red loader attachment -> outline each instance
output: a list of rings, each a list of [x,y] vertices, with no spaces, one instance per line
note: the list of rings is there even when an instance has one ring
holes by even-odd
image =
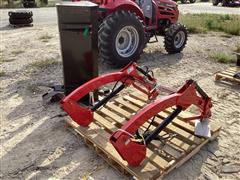
[[[153,76],[153,73],[146,68],[145,69],[138,66],[134,63],[128,65],[119,72],[112,73],[100,76],[86,83],[78,88],[62,100],[62,108],[70,115],[73,120],[81,126],[87,127],[94,119],[93,116],[94,111],[102,106],[118,93],[126,87],[132,86],[144,93],[147,94],[152,103],[148,104],[134,115],[119,129],[110,136],[110,141],[122,158],[127,161],[130,166],[138,166],[145,159],[147,146],[152,140],[156,140],[158,138],[159,134],[180,112],[185,110],[192,105],[198,107],[200,113],[199,116],[186,118],[186,121],[198,119],[201,121],[208,119],[211,115],[210,109],[212,106],[211,100],[203,90],[199,87],[195,81],[189,80],[178,90],[174,92],[168,88],[156,84],[156,80]],[[112,82],[116,82],[112,91],[109,93],[102,99],[87,106],[79,103],[80,99],[89,93],[92,93],[102,86]],[[153,122],[155,117],[157,117],[160,112],[170,107],[174,107],[174,111],[165,119],[151,132],[148,131],[149,126],[141,136],[138,131],[145,122],[151,120],[150,127]],[[163,91],[170,92],[170,94],[159,98],[157,96]]]

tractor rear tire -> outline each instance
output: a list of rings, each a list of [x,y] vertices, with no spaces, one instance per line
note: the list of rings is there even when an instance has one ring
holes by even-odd
[[[16,11],[9,11],[8,14],[10,18],[15,19],[27,19],[32,17],[33,15],[32,11],[23,10],[20,10]]]
[[[23,7],[26,8],[33,8],[37,6],[37,5],[35,1],[36,0],[23,0]]]
[[[164,39],[165,48],[168,53],[171,54],[177,53],[181,52],[184,48],[187,42],[187,28],[183,25],[179,23],[175,23],[177,24],[172,24],[166,31]]]
[[[229,6],[229,1],[227,0],[222,0],[222,6],[224,7]]]
[[[98,38],[99,46],[99,50],[100,58],[104,61],[110,62],[113,66],[118,67],[122,67],[132,61],[136,61],[140,58],[140,54],[141,54],[144,46],[145,36],[143,25],[136,15],[135,15],[129,11],[124,11],[122,10],[114,12],[104,19],[103,23],[100,25]]]
[[[9,23],[13,25],[27,25],[32,23],[33,21],[33,19],[32,18],[22,19],[17,19],[9,18]]]
[[[219,0],[212,0],[212,2],[213,6],[217,6],[219,4]]]

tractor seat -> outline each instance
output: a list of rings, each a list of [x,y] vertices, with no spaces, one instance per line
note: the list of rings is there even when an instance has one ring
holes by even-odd
[[[153,25],[155,22],[155,18],[156,12],[154,11],[156,11],[153,2],[152,4],[152,0],[137,0],[135,1],[142,10],[147,22],[150,20],[152,20]]]

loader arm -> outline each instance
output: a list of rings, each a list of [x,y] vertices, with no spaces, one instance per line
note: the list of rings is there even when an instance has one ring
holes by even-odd
[[[129,120],[126,124],[123,125],[121,129],[112,134],[110,141],[123,159],[127,161],[130,166],[138,166],[144,159],[146,155],[146,150],[147,144],[149,144],[160,132],[162,130],[183,110],[186,110],[189,106],[194,105],[198,107],[201,113],[201,115],[197,117],[201,119],[209,118],[211,115],[210,109],[212,106],[210,98],[201,96],[204,95],[195,82],[190,79],[180,90],[173,94],[164,97],[146,106],[133,116]],[[151,118],[161,112],[168,108],[176,105],[176,108],[170,116],[165,119],[150,135],[144,138],[144,142],[139,143],[133,139],[133,136],[140,127]],[[197,95],[197,92],[199,92],[200,96]]]
[[[80,125],[85,127],[89,125],[93,120],[93,114],[95,110],[96,110],[110,100],[114,96],[126,87],[131,85],[149,96],[149,97],[156,96],[152,91],[156,85],[156,80],[149,74],[140,67],[133,63],[131,63],[128,65],[119,72],[111,73],[97,77],[84,84],[76,89],[61,101],[61,107],[69,114],[72,119]],[[83,97],[91,92],[93,92],[104,85],[114,82],[121,82],[121,85],[103,99],[95,104],[91,106],[87,106],[79,103],[79,102]],[[143,87],[139,86],[140,83]]]

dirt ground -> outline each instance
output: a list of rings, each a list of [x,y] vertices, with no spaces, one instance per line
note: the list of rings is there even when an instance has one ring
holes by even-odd
[[[1,31],[1,58],[0,71],[5,73],[0,78],[0,95],[1,129],[0,133],[1,145],[0,149],[1,167],[0,179],[80,179],[87,175],[95,179],[125,179],[120,173],[107,165],[104,160],[97,156],[94,151],[86,147],[82,139],[78,138],[65,128],[64,118],[60,116],[62,112],[57,104],[44,106],[41,97],[48,89],[39,85],[44,84],[62,84],[63,79],[60,54],[58,30],[56,25],[49,25],[15,29],[7,28]],[[205,34],[191,35],[186,48],[181,54],[167,55],[163,47],[162,39],[159,37],[159,43],[149,45],[145,50],[139,62],[140,65],[146,65],[153,69],[156,77],[161,84],[170,86],[179,87],[189,78],[197,80],[201,87],[212,97],[214,106],[212,110],[212,122],[220,124],[222,128],[219,139],[205,146],[200,152],[179,168],[173,171],[163,179],[169,180],[182,179],[205,179],[209,180],[224,179],[240,179],[240,86],[218,83],[214,83],[214,73],[234,64],[221,64],[209,59],[208,54],[213,51],[223,51],[232,52],[240,40],[237,36],[224,37],[222,33],[210,33]],[[100,64],[99,73],[113,71],[110,67]],[[50,64],[40,64],[35,62],[50,60]]]

